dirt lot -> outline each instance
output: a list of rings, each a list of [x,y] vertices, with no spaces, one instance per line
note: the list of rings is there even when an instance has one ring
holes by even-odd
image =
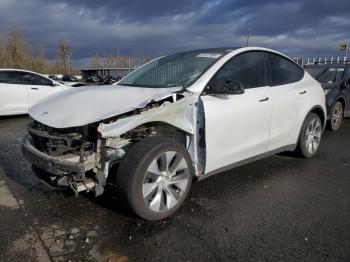
[[[158,222],[146,222],[126,214],[119,208],[117,199],[109,195],[95,199],[86,194],[77,198],[53,191],[42,185],[32,172],[29,164],[21,157],[20,146],[29,119],[26,117],[0,118],[0,261],[66,261],[70,260],[129,261],[139,260],[158,261],[344,261],[350,261],[350,120],[345,121],[342,128],[336,133],[326,132],[319,153],[315,158],[307,160],[286,155],[277,155],[212,177],[194,184],[188,200],[176,215],[171,218]]]

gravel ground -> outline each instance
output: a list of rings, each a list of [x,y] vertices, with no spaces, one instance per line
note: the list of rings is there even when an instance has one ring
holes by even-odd
[[[159,222],[146,222],[127,214],[120,209],[117,200],[108,194],[96,199],[88,195],[83,195],[77,198],[58,192],[52,191],[40,183],[31,170],[30,166],[23,158],[20,151],[21,140],[25,133],[25,127],[29,120],[27,117],[0,118],[0,261],[76,261],[80,260],[115,261],[315,261],[350,261],[350,120],[344,121],[342,128],[337,132],[326,131],[318,154],[315,158],[307,160],[286,155],[277,155],[209,178],[194,184],[188,200],[175,216]]]

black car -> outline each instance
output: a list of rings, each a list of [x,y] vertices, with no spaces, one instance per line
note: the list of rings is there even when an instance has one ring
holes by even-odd
[[[89,76],[86,78],[86,82],[91,82],[96,83],[101,81],[101,78],[96,75],[90,75],[92,76]]]
[[[328,119],[328,125],[330,129],[334,131],[339,129],[342,121],[343,117],[350,117],[350,64],[313,64],[311,65],[306,65],[305,68],[307,72],[319,82],[320,82],[324,90],[326,98],[326,103]]]
[[[50,75],[48,76],[51,80],[52,79],[56,81],[60,80],[59,79],[56,75]]]
[[[79,82],[79,79],[77,77],[68,75],[64,75],[62,78],[62,81],[67,82]]]

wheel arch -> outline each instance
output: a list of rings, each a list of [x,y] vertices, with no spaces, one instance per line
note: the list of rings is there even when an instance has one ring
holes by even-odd
[[[325,128],[327,120],[326,122],[326,114],[324,110],[320,105],[317,105],[313,107],[309,110],[308,114],[306,115],[304,120],[303,123],[303,125],[306,118],[306,116],[311,113],[315,113],[316,114],[320,117],[322,125],[323,125],[323,128]]]
[[[342,96],[341,96],[337,97],[337,98],[332,106],[333,109],[334,106],[338,101],[342,103],[344,112],[345,110],[346,105],[345,98]]]

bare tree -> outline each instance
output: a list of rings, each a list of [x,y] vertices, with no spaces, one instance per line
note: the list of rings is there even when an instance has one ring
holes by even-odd
[[[70,62],[71,64],[71,59],[72,51],[70,45],[67,43],[62,39],[59,42],[58,46],[57,55],[57,69],[65,74],[70,74],[71,72],[71,67]]]
[[[13,30],[8,33],[6,48],[9,55],[9,65],[14,68],[31,68],[32,62],[32,56],[30,46],[29,44],[24,37],[23,33],[17,30]]]
[[[97,54],[91,58],[90,63],[90,68],[100,68],[101,66],[101,58],[99,54]]]

